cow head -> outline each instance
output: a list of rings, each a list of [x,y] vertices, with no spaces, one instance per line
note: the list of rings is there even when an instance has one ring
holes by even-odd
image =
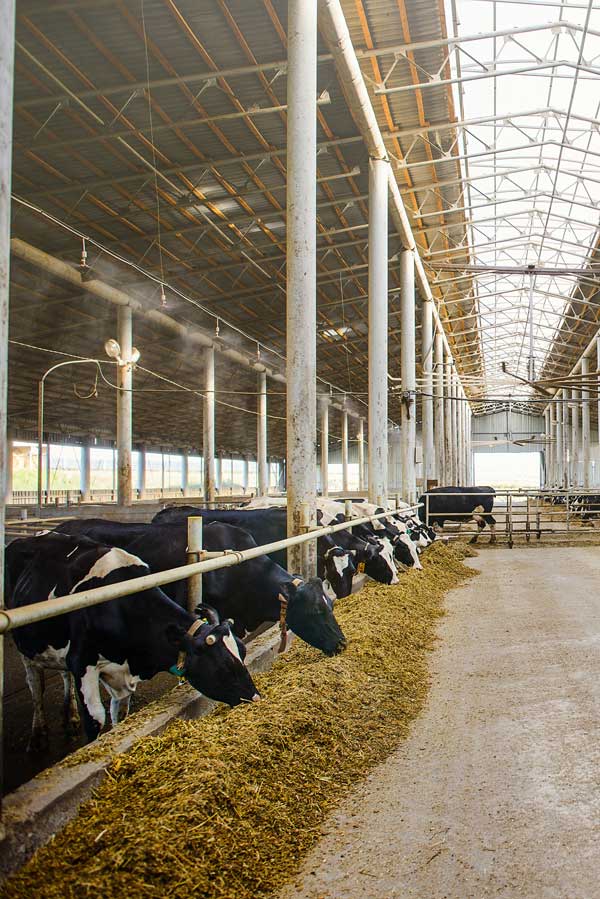
[[[387,537],[379,538],[369,537],[366,542],[365,553],[365,572],[369,577],[378,582],[388,585],[398,583],[397,572],[394,561],[392,545]]]
[[[342,651],[346,646],[345,637],[335,618],[331,604],[324,592],[322,582],[318,577],[303,582],[299,577],[283,585],[283,593],[279,596],[281,602],[287,602],[286,622],[288,626],[296,635],[328,656],[332,656]]]
[[[172,629],[170,636],[180,653],[179,657],[177,673],[181,670],[191,685],[208,698],[234,706],[243,702],[258,701],[260,696],[243,661],[246,653],[245,646],[232,632],[233,621],[228,619],[220,623],[217,613],[211,610],[210,618],[196,619],[185,634],[177,633]],[[207,607],[201,607],[205,615]]]
[[[352,582],[356,569],[354,562],[356,551],[345,549],[339,546],[334,546],[325,551],[324,558],[326,577],[338,599],[349,595],[352,591]]]

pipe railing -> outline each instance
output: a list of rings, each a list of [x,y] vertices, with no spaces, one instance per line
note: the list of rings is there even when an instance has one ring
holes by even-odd
[[[65,613],[93,606],[139,592],[200,575],[212,571],[233,566],[267,554],[316,539],[320,536],[331,534],[393,515],[412,512],[419,508],[419,503],[411,506],[362,517],[338,524],[311,529],[306,533],[242,551],[226,550],[214,557],[198,562],[135,578],[119,584],[113,584],[55,598],[13,609],[0,609],[0,635],[16,628],[58,616]]]

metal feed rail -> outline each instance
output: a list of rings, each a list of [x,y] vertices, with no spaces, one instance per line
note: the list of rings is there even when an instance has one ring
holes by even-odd
[[[200,575],[207,572],[233,566],[263,555],[316,539],[320,536],[331,534],[398,513],[408,513],[416,511],[422,503],[410,506],[349,520],[339,524],[312,529],[306,533],[242,551],[226,550],[222,552],[205,554],[205,560],[132,579],[120,584],[114,584],[51,599],[14,609],[0,609],[0,635],[12,629],[60,615],[70,611],[81,609],[126,596],[137,592]],[[192,551],[203,552],[197,545]]]

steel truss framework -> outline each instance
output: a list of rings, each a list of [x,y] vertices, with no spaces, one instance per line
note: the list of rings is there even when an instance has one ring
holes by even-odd
[[[286,0],[146,0],[22,1],[18,6],[14,174],[14,234],[76,265],[81,255],[81,241],[54,223],[57,219],[98,242],[87,247],[93,271],[160,309],[163,283],[170,315],[192,325],[214,329],[277,366],[285,348]],[[596,273],[600,187],[600,11],[583,3],[534,3],[524,7],[516,0],[461,0],[446,12],[443,2],[344,0],[342,5],[363,72],[459,372],[476,410],[487,411],[508,388],[499,363],[509,360],[516,374],[526,375],[531,355],[536,373],[548,377],[569,371],[600,322]],[[318,372],[363,415],[367,373],[367,157],[326,46],[319,46],[317,114],[317,216]],[[11,338],[78,355],[93,355],[114,329],[113,312],[15,262],[11,302]],[[136,401],[136,440],[197,449],[201,433],[201,409],[189,399],[173,433],[172,397],[147,394]],[[147,324],[138,324],[135,340],[150,368],[196,389],[201,380],[198,361],[182,346]],[[255,381],[246,373],[235,374],[237,412],[224,406],[216,442],[221,452],[254,451]],[[110,433],[112,397],[100,397],[94,409],[82,407],[70,384],[56,389],[50,421],[57,430]],[[30,425],[32,386],[49,357],[13,344],[11,396],[12,428]],[[399,238],[390,234],[390,373],[399,375]],[[284,455],[285,407],[279,386],[270,399],[269,451]],[[150,282],[109,256],[114,250],[153,276]],[[390,417],[399,421],[401,400],[391,395]],[[518,387],[520,407],[538,410],[527,398]],[[553,269],[553,274],[527,273],[529,265]],[[232,373],[226,366],[221,372],[231,386]],[[150,391],[153,385],[142,378],[135,381]]]

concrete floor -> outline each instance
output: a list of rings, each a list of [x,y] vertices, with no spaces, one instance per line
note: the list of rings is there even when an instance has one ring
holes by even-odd
[[[428,704],[404,745],[366,780],[325,824],[322,838],[303,866],[300,876],[282,892],[281,899],[385,899],[412,897],[423,899],[478,899],[485,896],[578,899],[600,896],[600,547],[533,547],[484,549],[471,564],[482,573],[447,597],[447,616],[440,625],[441,640],[433,656],[433,684]]]

